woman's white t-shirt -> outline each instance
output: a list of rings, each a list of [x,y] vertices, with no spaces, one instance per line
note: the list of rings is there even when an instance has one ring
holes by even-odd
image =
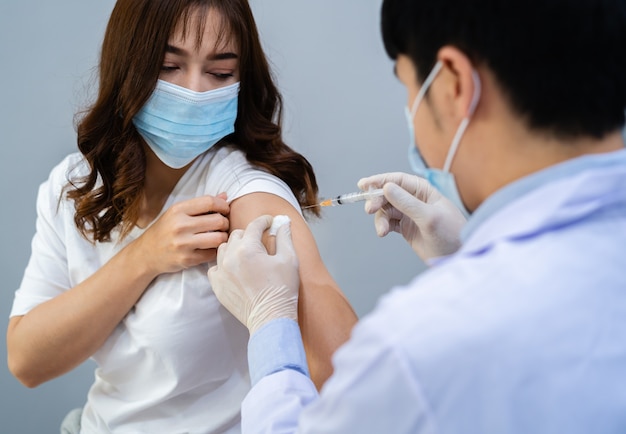
[[[160,275],[154,280],[136,304],[92,358],[96,363],[95,381],[89,392],[82,419],[82,433],[239,433],[240,404],[250,387],[247,363],[248,332],[216,299],[206,275],[209,263],[174,273]],[[118,231],[113,232],[111,242],[93,244],[80,235],[75,225],[73,202],[60,198],[68,180],[83,176],[88,172],[88,167],[81,154],[71,154],[52,171],[48,180],[41,185],[37,201],[37,223],[32,245],[32,253],[20,287],[16,292],[11,316],[24,315],[36,306],[55,297],[80,283],[101,267],[113,256],[145,230],[135,227],[127,237],[120,241]],[[253,192],[268,192],[282,197],[299,210],[297,201],[288,186],[278,178],[251,166],[241,152],[227,147],[209,151],[197,159],[178,182],[163,208],[162,213],[175,203],[203,195],[216,195],[225,191],[229,201]]]

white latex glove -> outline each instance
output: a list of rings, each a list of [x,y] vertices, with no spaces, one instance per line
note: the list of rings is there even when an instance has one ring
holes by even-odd
[[[459,209],[423,178],[405,173],[396,172],[376,175],[359,180],[358,187],[366,191],[371,188],[383,188],[384,196],[368,200],[365,204],[365,211],[369,214],[375,213],[375,226],[378,236],[383,237],[392,231],[400,233],[411,246],[418,256],[424,260],[453,253],[460,247],[460,230],[467,221]]]
[[[278,229],[276,235],[276,254],[269,255],[262,241],[263,233],[271,226],[273,218],[269,214],[253,220],[245,230],[236,230],[231,233],[228,242],[218,247],[217,264],[209,269],[208,276],[218,300],[243,324],[249,329],[251,335],[271,320],[279,318],[289,318],[297,322],[299,279],[298,260],[291,239],[289,219]]]

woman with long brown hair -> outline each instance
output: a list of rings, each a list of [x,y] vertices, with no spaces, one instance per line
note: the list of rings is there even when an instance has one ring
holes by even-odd
[[[287,146],[281,138],[281,97],[273,82],[247,0],[117,0],[102,45],[97,100],[80,116],[77,127],[79,152],[70,155],[51,171],[49,179],[41,185],[37,201],[37,226],[29,263],[15,298],[7,333],[9,368],[26,386],[33,387],[68,372],[91,356],[98,367],[85,407],[79,412],[80,432],[213,433],[239,433],[239,407],[250,385],[246,356],[247,330],[217,302],[206,276],[207,268],[215,259],[217,246],[227,240],[229,231],[246,226],[255,217],[265,214],[289,216],[301,271],[299,319],[312,378],[319,388],[331,372],[330,356],[346,340],[357,317],[322,263],[312,235],[302,215],[301,206],[316,202],[317,188],[314,172],[305,158]]]

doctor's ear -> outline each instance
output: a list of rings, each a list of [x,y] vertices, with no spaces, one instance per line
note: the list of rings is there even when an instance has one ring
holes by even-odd
[[[442,82],[445,84],[444,93],[448,114],[459,120],[472,115],[478,102],[481,92],[480,79],[477,72],[468,56],[462,51],[455,47],[447,45],[441,48],[437,55],[437,59],[443,63],[443,67],[440,73],[442,76]]]

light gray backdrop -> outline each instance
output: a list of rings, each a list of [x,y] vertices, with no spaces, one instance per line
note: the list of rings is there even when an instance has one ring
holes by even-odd
[[[359,177],[386,171],[407,170],[406,153],[408,135],[403,114],[406,95],[392,73],[392,63],[384,54],[379,31],[379,12],[381,0],[319,0],[306,2],[289,0],[251,0],[264,45],[285,100],[285,134],[288,142],[310,160],[315,168],[322,196],[354,191]],[[64,155],[75,150],[73,114],[87,103],[95,81],[94,71],[106,22],[114,4],[114,0],[68,0],[61,2],[42,0],[3,0],[0,5],[0,195],[3,204],[0,216],[2,285],[0,289],[0,318],[8,318],[14,291],[18,286],[29,255],[35,220],[35,199],[38,186]],[[424,268],[398,235],[378,240],[373,229],[373,218],[364,214],[360,204],[326,209],[322,219],[311,223],[326,264],[361,316],[372,310],[379,295],[394,285],[404,283]],[[69,409],[82,405],[93,376],[94,365],[89,361],[69,374],[31,390],[21,385],[10,375],[6,366],[6,343],[3,338],[0,354],[0,434],[36,434],[57,433],[61,419]]]

